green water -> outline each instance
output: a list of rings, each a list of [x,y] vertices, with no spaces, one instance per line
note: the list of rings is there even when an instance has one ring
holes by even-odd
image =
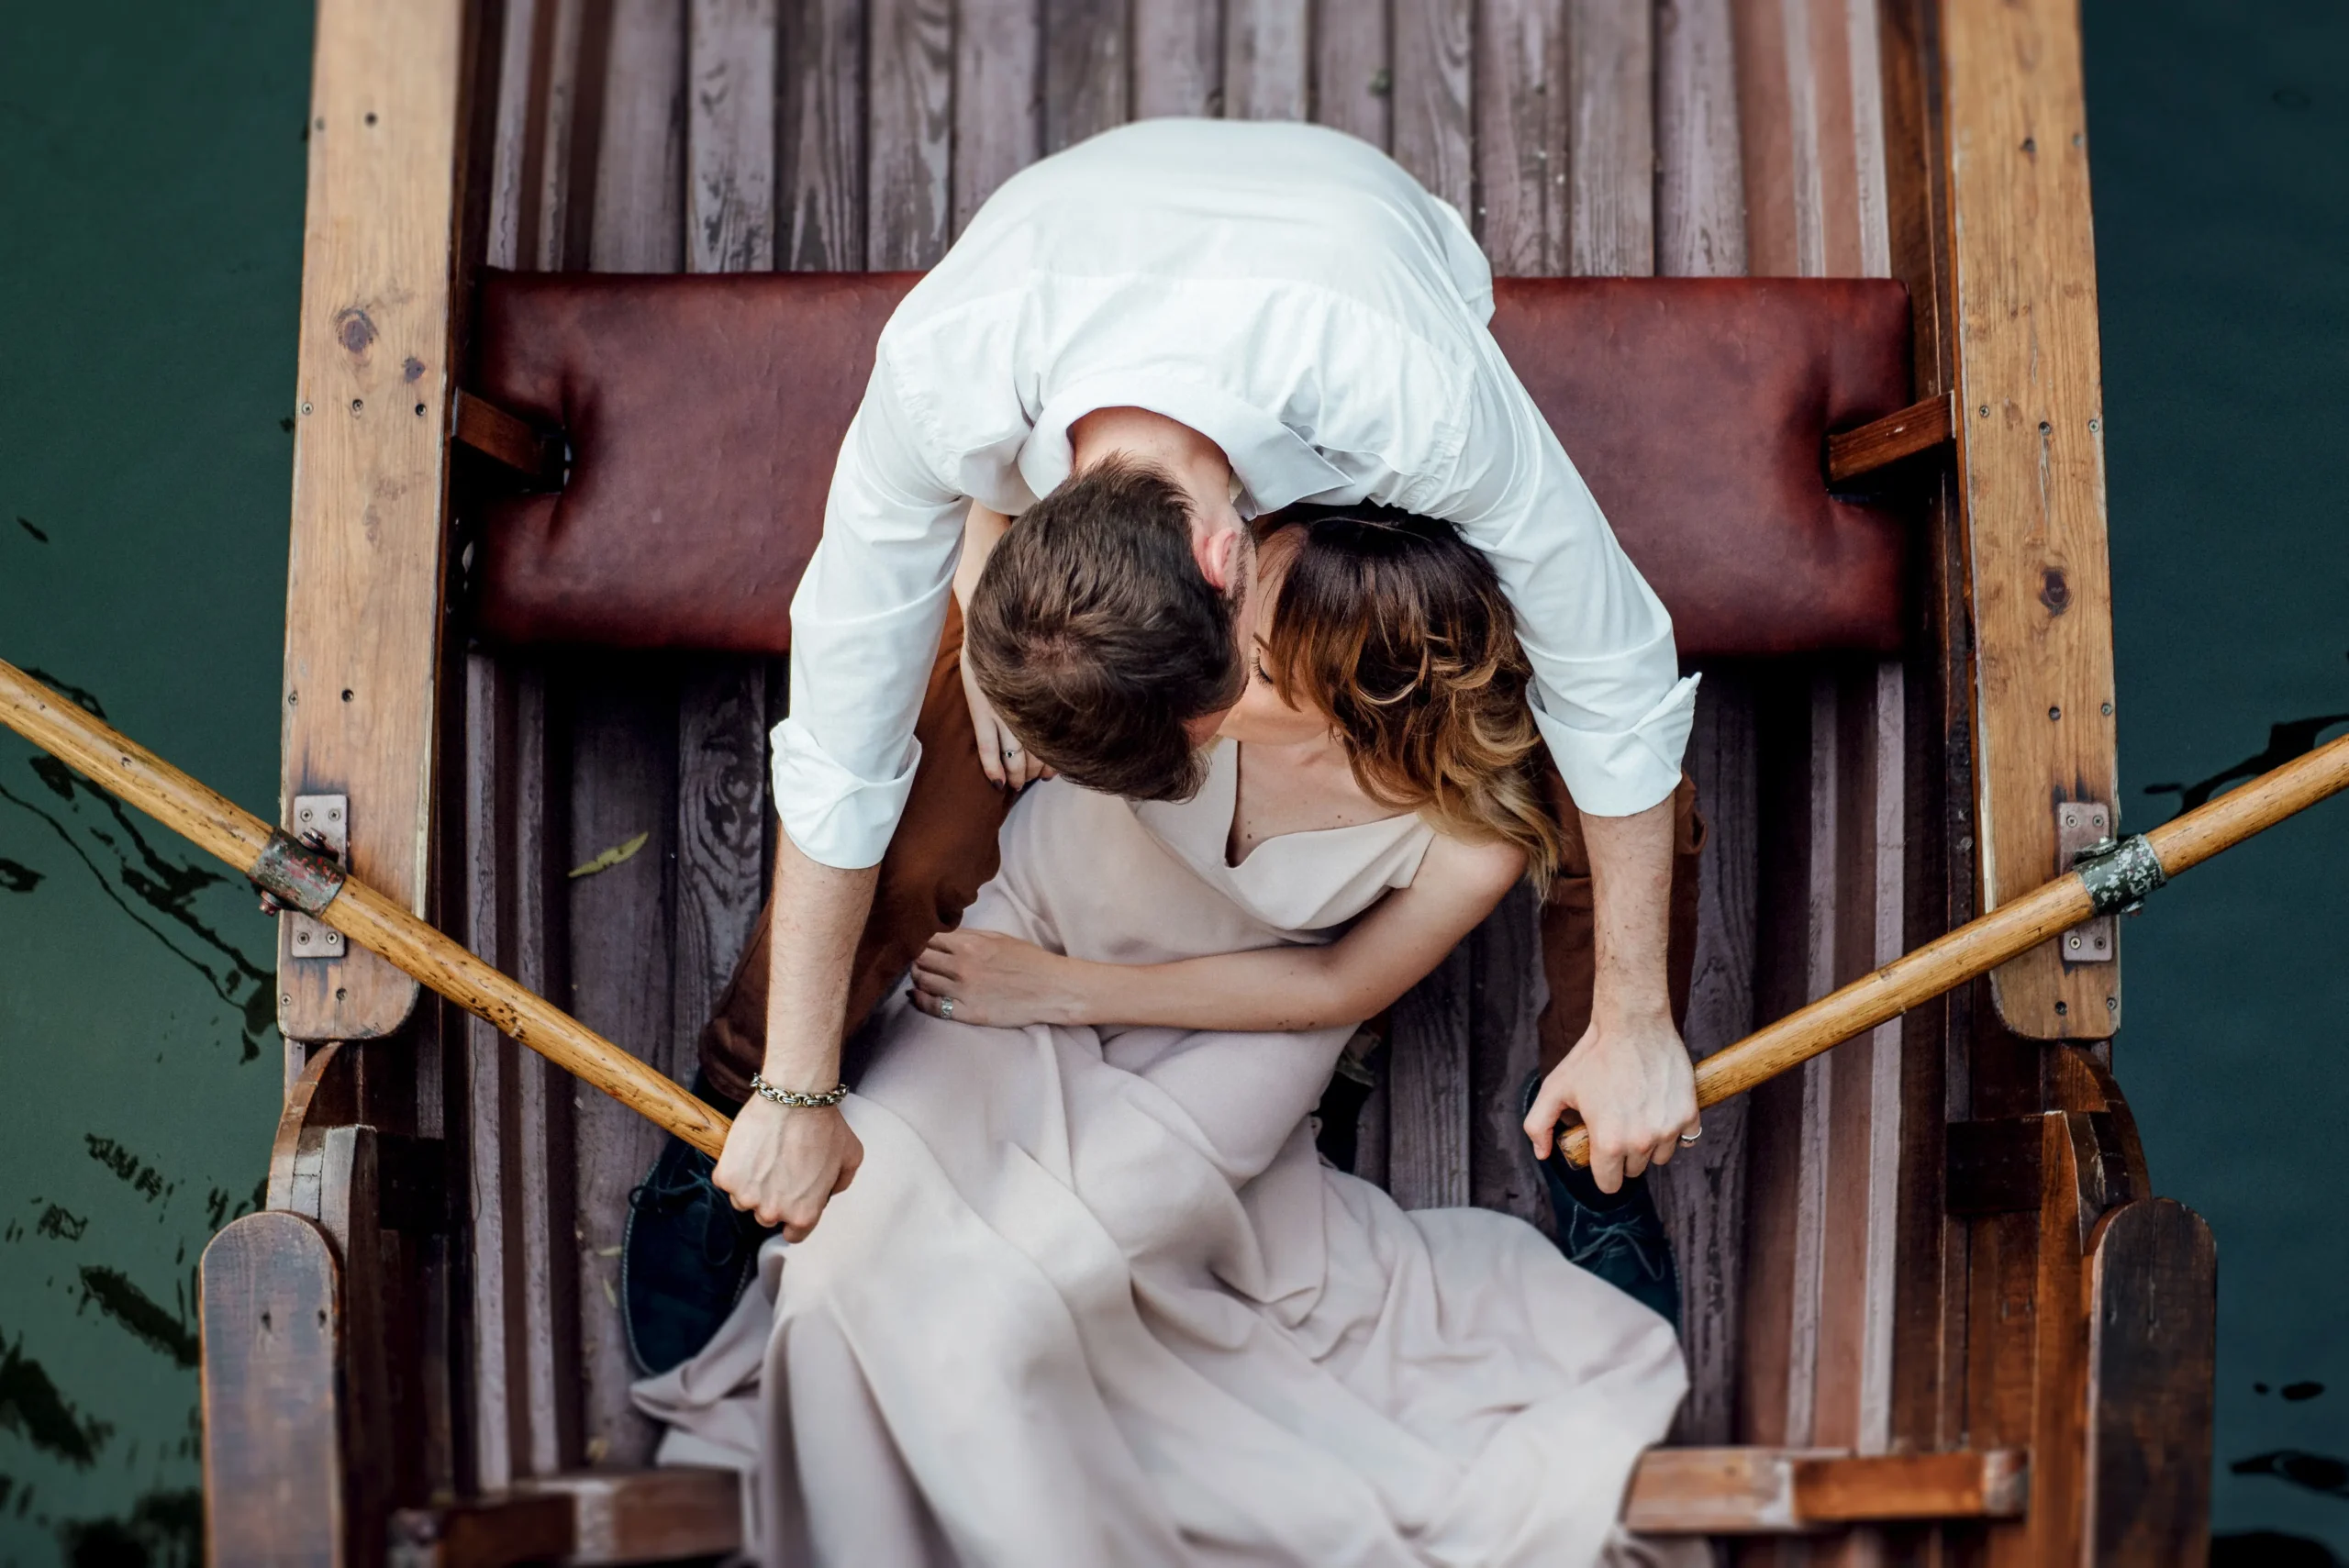
[[[308,7],[290,0],[46,6],[0,6],[0,654],[81,690],[119,725],[259,812],[272,811],[306,88]],[[2201,782],[2269,749],[2272,725],[2349,725],[2349,540],[2331,462],[2349,405],[2349,7],[2310,0],[2088,0],[2087,14],[2127,816],[2140,828],[2168,815],[2177,797],[2148,787]],[[277,1043],[266,1019],[272,931],[249,897],[169,835],[114,811],[0,737],[0,1563],[189,1562],[195,1510],[193,1264],[208,1232],[254,1202],[278,1095]],[[2348,801],[2341,801],[2196,873],[2126,929],[2131,1029],[2117,1050],[2161,1187],[2210,1217],[2222,1251],[2219,1528],[2280,1530],[2349,1549],[2349,1471],[2325,1459],[2349,1455],[2349,1228],[2331,1178],[2349,1108]]]
[[[305,161],[308,9],[289,0],[174,5],[0,6],[0,655],[86,694],[113,721],[253,809],[273,817],[291,404]],[[227,880],[169,832],[119,813],[9,737],[0,737],[0,1562],[192,1562],[197,1505],[195,1265],[210,1231],[258,1201],[282,1073],[269,992],[274,933],[241,882]]]
[[[2178,797],[2154,786],[2201,782],[2270,749],[2349,731],[2349,513],[2338,480],[2349,395],[2349,9],[2332,0],[2096,0],[2087,7],[2091,148],[2102,308],[2124,822],[2141,828],[2169,816]],[[2123,929],[2129,1023],[2115,1054],[2160,1190],[2199,1209],[2217,1232],[2221,1261],[2217,1528],[2287,1531],[2349,1553],[2349,1225],[2339,1179],[2349,1110],[2349,801],[2337,798],[2185,878]]]

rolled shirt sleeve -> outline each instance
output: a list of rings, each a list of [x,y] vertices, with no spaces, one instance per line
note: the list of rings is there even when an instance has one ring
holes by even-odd
[[[1488,337],[1459,435],[1457,458],[1433,484],[1403,504],[1450,520],[1490,559],[1513,606],[1534,676],[1532,715],[1579,809],[1596,816],[1631,816],[1665,799],[1678,784],[1698,678],[1681,678],[1669,614],[1621,548],[1565,450]]]
[[[828,497],[823,532],[793,600],[788,716],[773,732],[773,784],[780,822],[795,845],[812,860],[844,870],[878,863],[903,813],[920,753],[914,729],[943,626],[966,502],[925,453],[883,357],[844,440]]]

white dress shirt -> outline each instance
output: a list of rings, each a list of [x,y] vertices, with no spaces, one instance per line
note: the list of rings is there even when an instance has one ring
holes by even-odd
[[[774,733],[774,789],[785,830],[810,858],[843,869],[877,863],[899,820],[919,755],[912,731],[936,654],[970,498],[1015,517],[1069,476],[1073,422],[1105,406],[1141,406],[1198,430],[1229,456],[1248,517],[1298,502],[1379,501],[1450,521],[1496,565],[1534,671],[1533,716],[1578,806],[1596,815],[1631,815],[1662,801],[1677,784],[1696,684],[1679,677],[1669,615],[1623,553],[1567,455],[1492,339],[1490,268],[1458,214],[1369,144],[1329,129],[1287,123],[1154,119],[1108,132],[1021,171],[985,202],[944,260],[911,290],[881,336],[870,384],[839,456],[820,540],[794,600],[789,716]]]

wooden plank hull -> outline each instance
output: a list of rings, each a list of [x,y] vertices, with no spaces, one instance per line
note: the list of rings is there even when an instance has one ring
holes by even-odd
[[[2048,784],[2110,801],[2109,624],[2100,595],[2100,455],[2047,414],[2066,484],[2046,517],[2012,502],[2037,408],[2094,413],[2083,150],[1991,144],[2045,107],[1997,41],[2013,28],[2076,47],[2067,0],[1406,0],[1360,6],[1310,0],[524,0],[387,10],[381,0],[321,0],[319,95],[339,112],[371,49],[406,52],[364,106],[439,128],[401,156],[390,207],[366,206],[340,140],[315,144],[303,386],[353,355],[334,334],[354,233],[390,221],[422,287],[373,324],[422,351],[429,411],[383,441],[362,417],[304,438],[288,663],[336,701],[287,730],[289,791],[348,784],[361,872],[447,917],[474,949],[666,1073],[690,1077],[699,1028],[751,929],[774,841],[763,737],[784,700],[783,669],[753,659],[467,651],[441,679],[454,512],[442,477],[468,267],[709,272],[927,267],[996,186],[1033,159],[1132,117],[1175,113],[1315,119],[1372,140],[1464,212],[1503,273],[1900,276],[1916,305],[1915,397],[1956,392],[1960,448],[1887,471],[1926,541],[1913,648],[1896,659],[1787,660],[1709,669],[1688,760],[1708,819],[1688,1041],[1702,1055],[2043,877]],[[2185,1211],[2155,1207],[2105,1061],[2086,1045],[2110,1033],[2109,973],[2032,957],[1987,992],[1922,1009],[1709,1117],[1706,1140],[1655,1181],[1682,1267],[1692,1386],[1676,1440],[1747,1447],[1719,1473],[1794,1489],[1792,1450],[1885,1456],[2031,1449],[2029,1508],[1974,1507],[1958,1534],[1846,1501],[1837,1535],[1741,1547],[1750,1556],[1907,1557],[1972,1540],[2010,1562],[2142,1561],[2191,1549],[2206,1511],[2207,1451],[2148,1434],[2207,1418],[2207,1354],[2159,1365],[2121,1303],[2196,1312],[2213,1265]],[[628,1404],[616,1262],[625,1202],[657,1140],[487,1026],[416,1010],[405,987],[288,959],[286,1032],[298,1042],[390,1036],[348,1067],[350,1093],[301,1102],[301,1126],[423,1136],[446,1173],[445,1246],[375,1223],[385,1310],[416,1323],[419,1395],[373,1406],[363,1435],[413,1449],[417,1463],[362,1481],[346,1412],[329,1536],[363,1558],[435,1476],[466,1497],[523,1496],[531,1481],[641,1464],[654,1434]],[[1516,897],[1399,1007],[1388,1075],[1357,1132],[1364,1166],[1408,1203],[1478,1203],[1547,1221],[1512,1127],[1543,1003],[1535,910]],[[1946,1125],[2046,1120],[2027,1207],[1954,1211]],[[2004,246],[2076,350],[2037,382],[1977,396],[2014,357],[1981,278]],[[397,474],[407,487],[355,555],[325,478]],[[1814,1501],[1852,1475],[1921,1496],[1950,1477],[1878,1468],[1809,1473]],[[2010,592],[2044,557],[2064,559],[2065,608]],[[1990,221],[2022,175],[2048,183],[2033,223]],[[260,1308],[251,1290],[219,1296],[226,1348]],[[2132,1465],[2161,1477],[2162,1513],[2114,1491]],[[2012,676],[2054,639],[2057,696]],[[224,1469],[215,1510],[239,1518],[257,1495]],[[637,852],[593,876],[565,873],[631,840]],[[270,1418],[229,1399],[221,1434]],[[542,1491],[521,1537],[555,1528]],[[223,1354],[223,1392],[251,1370]]]

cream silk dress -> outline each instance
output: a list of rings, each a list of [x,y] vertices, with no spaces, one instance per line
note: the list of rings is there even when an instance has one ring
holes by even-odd
[[[1704,1553],[1624,1538],[1613,1523],[1638,1451],[1661,1439],[1686,1386],[1680,1351],[1664,1320],[1569,1262],[1531,1226],[1484,1209],[1404,1212],[1382,1191],[1321,1162],[1308,1122],[1351,1029],[1281,1034],[950,1024],[898,1000],[844,1113],[864,1145],[864,1164],[806,1242],[768,1242],[757,1279],[710,1347],[678,1369],[636,1385],[640,1407],[667,1424],[662,1461],[740,1467],[768,1567],[1119,1568],[1122,1565],[1570,1565]],[[1001,869],[964,921],[1089,959],[1141,963],[1330,938],[1389,889],[1409,884],[1432,836],[1414,816],[1266,840],[1235,869],[1224,854],[1237,794],[1237,747],[1224,743],[1193,801],[1135,806],[1054,781],[1030,788],[1003,828]]]

